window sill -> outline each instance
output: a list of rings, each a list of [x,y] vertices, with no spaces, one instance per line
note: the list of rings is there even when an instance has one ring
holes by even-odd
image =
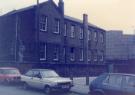
[[[45,61],[46,59],[45,58],[41,58],[40,61]]]
[[[59,59],[53,59],[53,61],[59,61]]]

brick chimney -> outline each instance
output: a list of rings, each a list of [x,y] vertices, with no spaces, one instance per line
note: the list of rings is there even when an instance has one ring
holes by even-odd
[[[63,0],[59,0],[58,6],[60,11],[62,14],[63,16],[64,14],[64,4]]]

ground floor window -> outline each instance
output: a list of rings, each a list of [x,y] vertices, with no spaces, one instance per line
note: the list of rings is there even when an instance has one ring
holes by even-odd
[[[46,60],[46,43],[42,42],[40,42],[40,60]]]

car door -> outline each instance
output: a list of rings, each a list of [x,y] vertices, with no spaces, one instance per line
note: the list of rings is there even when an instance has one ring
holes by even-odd
[[[40,71],[36,70],[34,71],[33,72],[33,79],[32,77],[33,83],[33,87],[41,89],[43,88],[43,80],[40,74]]]
[[[123,86],[123,95],[135,95],[135,76],[126,75],[128,76],[124,76],[123,84],[122,88]]]
[[[32,81],[33,75],[33,71],[32,70],[28,71],[25,75],[25,79],[24,80],[29,86],[33,87],[33,79]]]
[[[122,80],[122,75],[109,74],[111,75],[107,76],[107,77],[103,82],[103,90],[105,94],[106,95],[122,95],[122,88],[121,90],[122,84],[121,86]]]

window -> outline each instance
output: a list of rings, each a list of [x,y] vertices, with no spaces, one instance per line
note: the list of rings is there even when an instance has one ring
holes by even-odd
[[[59,59],[59,50],[58,46],[55,46],[54,48],[53,59],[54,61],[58,61]]]
[[[104,56],[102,52],[100,56],[99,55],[99,60],[102,61],[104,60]]]
[[[64,24],[64,36],[67,36],[67,24]]]
[[[84,33],[83,28],[80,28],[80,39],[83,39],[84,35]]]
[[[88,61],[91,61],[91,51],[89,49],[88,54]]]
[[[75,61],[75,48],[73,47],[71,47],[70,52],[71,56],[70,54],[70,59],[71,61]]]
[[[125,76],[125,82],[122,83],[124,83],[124,87],[127,87],[130,88],[128,87],[133,88],[135,87],[135,77],[133,76]]]
[[[97,41],[97,32],[93,32],[94,34],[94,41]]]
[[[99,60],[97,58],[97,54],[95,54],[94,57],[94,61],[95,61]]]
[[[46,44],[44,42],[40,42],[40,60],[46,60]]]
[[[112,87],[121,87],[122,80],[122,76],[120,75],[112,75],[114,74],[107,76],[105,80],[103,82],[104,85],[108,85]]]
[[[75,26],[73,24],[71,27],[71,33],[70,37],[74,38],[75,36]]]
[[[91,40],[91,32],[92,31],[88,30],[88,40]]]
[[[84,59],[84,53],[83,49],[80,49],[80,61],[83,61]]]
[[[40,24],[39,25],[40,31],[47,31],[48,24],[48,20],[47,16],[42,15],[40,18]]]
[[[54,33],[60,33],[60,20],[59,19],[55,19],[55,28]]]
[[[101,33],[100,36],[100,40],[103,44],[104,40],[103,33]]]

